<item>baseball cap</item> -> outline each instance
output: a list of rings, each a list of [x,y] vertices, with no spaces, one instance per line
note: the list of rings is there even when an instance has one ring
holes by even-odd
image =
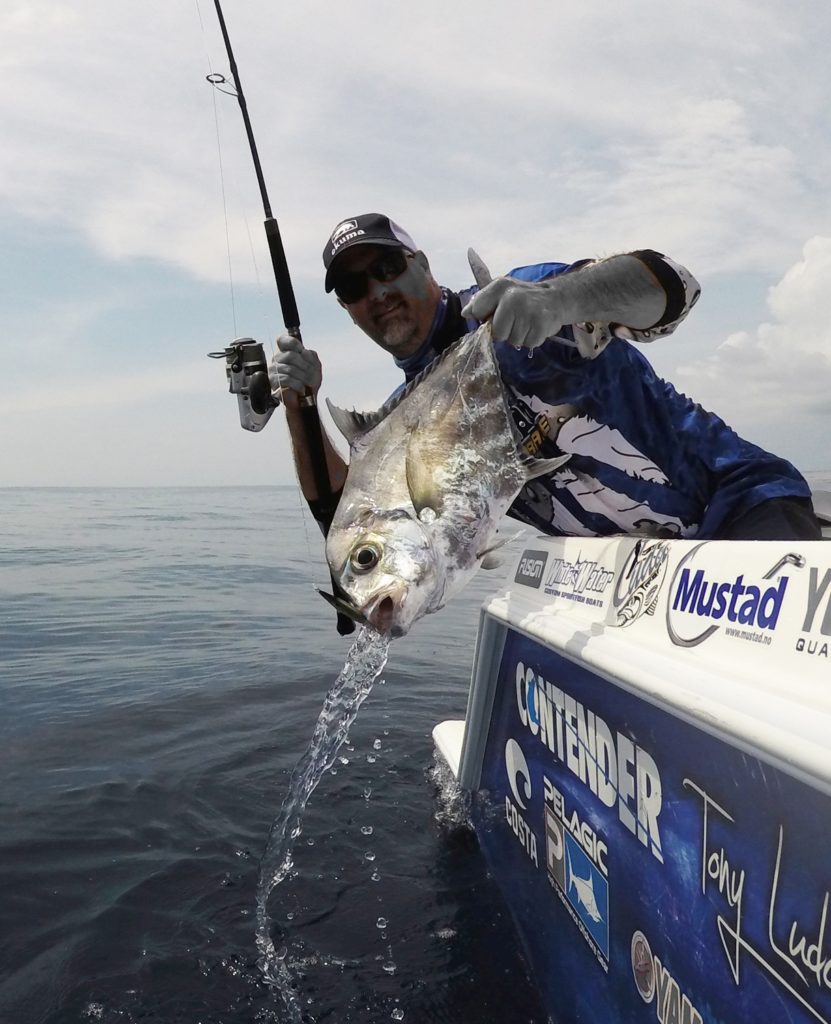
[[[355,245],[369,244],[402,248],[412,252],[417,251],[417,247],[409,234],[387,216],[377,213],[367,213],[343,220],[336,225],[323,251],[323,262],[326,270],[325,289],[327,293],[332,291],[334,287],[333,265],[338,256],[347,249]]]

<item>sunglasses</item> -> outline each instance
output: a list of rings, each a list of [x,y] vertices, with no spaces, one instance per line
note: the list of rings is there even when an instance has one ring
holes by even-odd
[[[395,249],[380,256],[362,271],[344,271],[339,274],[334,283],[334,290],[338,298],[347,305],[355,303],[364,298],[368,291],[370,278],[378,283],[386,283],[394,280],[401,276],[407,268],[407,253],[399,249]]]

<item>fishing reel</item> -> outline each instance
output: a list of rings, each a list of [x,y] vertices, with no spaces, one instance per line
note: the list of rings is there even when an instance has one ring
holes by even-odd
[[[251,338],[238,338],[222,351],[208,353],[209,358],[226,359],[226,371],[230,393],[237,395],[241,427],[247,430],[257,432],[263,429],[276,407],[271,391],[266,357],[262,345]]]

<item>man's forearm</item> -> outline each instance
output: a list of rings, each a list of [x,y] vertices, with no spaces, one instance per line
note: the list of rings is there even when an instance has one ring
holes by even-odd
[[[286,404],[286,417],[291,438],[296,469],[302,492],[308,502],[320,501],[313,460],[307,444],[305,428],[301,410],[297,405]],[[321,430],[331,491],[335,494],[342,489],[347,473],[347,465],[335,448],[321,425]]]

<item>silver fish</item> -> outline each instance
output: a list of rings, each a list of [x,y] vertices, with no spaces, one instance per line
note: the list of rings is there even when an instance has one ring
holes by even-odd
[[[541,461],[523,452],[507,404],[493,349],[490,325],[486,323],[451,346],[403,390],[374,414],[342,410],[328,403],[333,419],[350,444],[350,462],[346,484],[327,537],[326,555],[336,586],[336,597],[328,599],[341,611],[392,636],[403,636],[418,618],[439,609],[468,582],[478,568],[492,566],[499,522],[523,486],[531,479],[555,471],[569,456]]]

